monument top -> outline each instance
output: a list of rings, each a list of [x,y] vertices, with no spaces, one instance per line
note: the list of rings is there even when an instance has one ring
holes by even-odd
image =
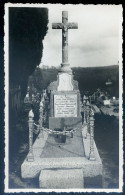
[[[76,29],[78,28],[78,24],[76,23],[68,23],[68,11],[62,11],[62,23],[52,23],[52,28],[55,29],[62,29],[62,58],[61,71],[64,72],[70,72],[70,73],[72,72],[70,66],[69,68],[68,57],[68,29]]]

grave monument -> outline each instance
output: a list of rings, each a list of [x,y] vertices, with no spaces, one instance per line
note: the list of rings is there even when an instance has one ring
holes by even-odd
[[[54,130],[56,128],[62,129],[65,125],[66,128],[71,128],[76,124],[81,124],[82,119],[80,111],[80,94],[77,81],[74,81],[73,78],[72,71],[69,64],[68,59],[68,30],[71,29],[77,29],[79,24],[75,23],[68,23],[68,12],[63,10],[62,15],[62,23],[53,23],[52,26],[53,29],[62,29],[62,62],[60,70],[58,74],[58,76],[57,80],[49,85],[48,90],[50,93],[50,111],[49,124],[49,128]]]
[[[78,27],[77,23],[68,23],[68,12],[63,10],[62,15],[62,23],[53,23],[52,26],[53,29],[62,29],[62,64],[57,76],[57,80],[53,82],[48,86],[47,90],[41,97],[39,113],[39,119],[38,124],[35,124],[33,119],[34,115],[32,109],[29,113],[29,152],[21,167],[21,172],[22,178],[34,178],[39,179],[39,188],[52,189],[89,188],[102,187],[102,164],[94,139],[94,110],[86,97],[84,96],[82,105],[77,81],[74,81],[72,71],[68,62],[68,29],[77,29]],[[37,138],[33,144],[33,134],[35,125],[38,127],[39,133]],[[48,119],[48,127],[42,122],[45,118]],[[81,115],[80,105],[84,106],[83,107],[84,114]]]

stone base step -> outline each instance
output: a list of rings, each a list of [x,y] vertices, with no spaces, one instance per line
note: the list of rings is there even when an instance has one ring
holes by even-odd
[[[51,169],[47,170],[42,170],[39,177],[39,186],[40,188],[51,189],[65,189],[82,188],[82,189],[84,188],[84,184],[83,169]]]

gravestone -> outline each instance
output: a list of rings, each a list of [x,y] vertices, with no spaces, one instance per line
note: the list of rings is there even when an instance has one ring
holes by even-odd
[[[80,94],[77,81],[74,81],[73,78],[72,71],[68,62],[68,29],[77,29],[78,27],[77,23],[68,23],[68,12],[63,10],[62,15],[62,23],[53,23],[52,26],[53,29],[62,29],[62,61],[61,68],[58,73],[57,80],[49,85],[48,90],[50,94],[50,111],[49,124],[49,128],[53,130],[58,129],[64,129],[64,127],[67,129],[73,128],[74,126],[76,127],[81,125],[82,128],[82,120],[80,110]]]

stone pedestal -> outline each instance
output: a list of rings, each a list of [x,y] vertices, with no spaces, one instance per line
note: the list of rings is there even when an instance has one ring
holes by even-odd
[[[40,173],[39,181],[40,187],[43,188],[50,189],[48,188],[59,189],[65,188],[66,189],[73,188],[71,185],[71,182],[68,181],[69,176],[69,180],[73,179],[72,183],[73,181],[74,188],[87,188],[87,187],[91,188],[91,185],[93,189],[94,187],[95,186],[102,187],[101,181],[102,177],[102,163],[96,146],[94,141],[95,161],[90,161],[89,158],[90,139],[90,135],[89,134],[85,140],[83,137],[83,143],[82,141],[74,140],[76,142],[71,143],[73,146],[69,147],[70,144],[68,141],[66,144],[56,144],[50,143],[50,140],[47,134],[44,131],[44,138],[39,135],[35,142],[33,146],[34,160],[33,162],[29,162],[25,159],[21,167],[21,172],[22,178],[37,178]],[[76,134],[73,139],[71,137],[69,141],[75,139],[82,139],[82,134],[80,137]],[[71,152],[72,147],[74,146],[74,143],[76,143],[75,148],[76,151],[73,150],[74,153]],[[55,147],[61,151],[63,152],[53,152],[55,151]],[[84,155],[82,151],[81,151],[83,155],[80,154],[79,151],[82,148],[84,151]],[[46,145],[46,144],[50,144],[50,148]],[[67,180],[67,185],[66,186],[66,182]],[[69,157],[69,153],[71,154]],[[83,177],[84,175],[84,179],[83,181]],[[78,144],[81,143],[81,145]],[[48,149],[49,153],[47,151]]]
[[[82,117],[80,111],[80,93],[78,88],[78,84],[77,82],[73,80],[73,75],[71,74],[66,73],[62,72],[64,73],[58,73],[58,77],[56,82],[50,84],[49,88],[48,88],[50,92],[50,111],[49,124],[49,128],[53,130],[58,129],[58,128],[63,130],[64,128],[69,129],[73,128],[74,126],[78,127],[80,123],[81,126],[82,121]]]

